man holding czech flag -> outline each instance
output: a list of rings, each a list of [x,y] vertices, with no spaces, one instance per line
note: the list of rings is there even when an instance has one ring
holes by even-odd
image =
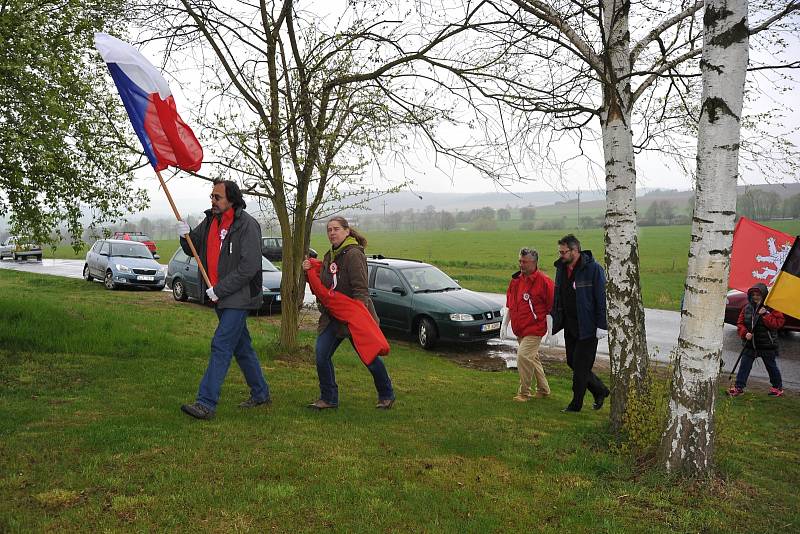
[[[187,171],[198,171],[202,163],[203,151],[193,132],[179,116],[168,84],[159,71],[131,45],[107,34],[95,33],[95,45],[108,67],[144,152],[154,169],[178,221],[178,232],[183,251],[195,257],[204,280],[207,295],[214,304],[219,322],[212,341],[211,356],[194,403],[182,405],[182,411],[198,419],[210,419],[214,416],[222,384],[234,354],[250,388],[250,397],[238,406],[249,408],[270,403],[270,393],[248,331],[246,321],[249,310],[259,308],[262,300],[260,225],[243,209],[247,206],[236,183],[227,180],[215,182],[211,195],[211,209],[206,212],[206,218],[192,231],[181,219],[160,172],[171,165]]]

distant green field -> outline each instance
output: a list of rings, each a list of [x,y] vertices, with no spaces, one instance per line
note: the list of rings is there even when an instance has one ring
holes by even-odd
[[[505,291],[510,276],[517,268],[517,251],[524,246],[536,247],[540,254],[540,269],[552,276],[554,272],[553,263],[556,259],[557,240],[571,230],[551,230],[521,231],[514,229],[503,229],[495,231],[465,231],[369,232],[367,254],[381,254],[388,256],[419,259],[437,265],[467,288],[478,291],[501,293]],[[651,308],[678,310],[685,280],[690,231],[690,226],[640,227],[640,250],[644,306]],[[577,232],[584,249],[590,249],[596,258],[604,260],[603,229],[588,229]],[[800,220],[770,221],[768,226],[795,235],[800,234]],[[177,240],[161,240],[158,244],[162,264],[167,262],[178,246]],[[310,245],[322,254],[329,247],[326,236],[314,233]],[[59,247],[54,258],[84,258],[85,252],[77,255],[67,247]],[[49,251],[45,251],[45,257],[53,257]]]

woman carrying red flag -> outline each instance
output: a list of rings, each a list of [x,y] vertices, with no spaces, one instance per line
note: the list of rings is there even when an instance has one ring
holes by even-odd
[[[326,253],[323,261],[320,277],[325,286],[356,300],[363,302],[377,323],[378,319],[368,292],[367,267],[364,249],[368,240],[349,225],[345,218],[337,216],[330,219],[327,224],[327,234],[332,249]],[[320,398],[308,407],[319,410],[338,407],[338,391],[332,357],[341,342],[350,335],[347,325],[335,319],[318,300],[321,315],[319,321],[316,349],[316,365],[320,388]],[[367,367],[372,375],[378,395],[377,409],[390,409],[394,403],[395,397],[391,380],[382,359],[378,355]],[[311,261],[305,260],[302,266],[305,271],[311,270]]]

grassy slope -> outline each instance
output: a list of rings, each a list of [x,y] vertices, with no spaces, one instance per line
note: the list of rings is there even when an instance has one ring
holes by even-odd
[[[394,410],[380,413],[373,408],[375,394],[368,375],[350,349],[342,348],[336,358],[342,405],[335,413],[312,413],[302,406],[316,397],[316,378],[310,357],[275,355],[275,319],[250,319],[250,327],[273,393],[273,407],[245,412],[234,407],[248,392],[235,365],[227,378],[217,418],[208,423],[193,421],[179,412],[179,404],[192,399],[204,368],[215,320],[211,311],[196,305],[174,303],[168,294],[131,291],[106,292],[100,284],[0,270],[0,488],[0,531],[154,530],[211,531],[373,532],[377,531],[486,532],[537,530],[544,532],[723,532],[792,531],[800,528],[800,448],[799,397],[772,399],[761,393],[720,400],[717,449],[720,477],[704,484],[669,480],[659,473],[636,467],[629,457],[609,451],[605,410],[572,416],[558,412],[568,401],[570,383],[564,365],[549,367],[553,398],[525,404],[511,402],[517,379],[513,373],[485,373],[460,367],[396,341],[387,363],[400,398]],[[313,332],[302,332],[304,342],[313,343]]]
[[[526,232],[510,229],[506,230],[479,232],[466,231],[370,232],[368,252],[373,254],[420,259],[437,265],[467,288],[479,291],[503,293],[507,286],[510,274],[516,269],[516,253],[522,246],[532,246],[540,252],[540,268],[552,276],[557,247],[556,243],[568,230],[534,231]],[[651,308],[679,310],[685,280],[690,229],[687,225],[666,227],[641,227],[640,234],[641,280],[645,306]],[[603,229],[588,229],[578,232],[584,249],[591,249],[595,257],[604,260]],[[800,234],[800,220],[769,221],[770,226],[793,235]],[[178,246],[177,240],[163,240],[158,242],[161,262],[166,264]],[[310,245],[321,253],[329,247],[325,235],[314,234]],[[85,253],[77,254],[67,247],[60,247],[54,257],[72,259],[85,257]],[[46,250],[45,257],[52,257]]]

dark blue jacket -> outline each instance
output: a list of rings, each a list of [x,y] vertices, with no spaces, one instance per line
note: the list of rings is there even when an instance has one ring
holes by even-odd
[[[607,330],[605,286],[606,282],[604,270],[594,259],[590,250],[583,250],[581,254],[581,259],[574,272],[579,339],[587,339],[596,336],[597,328]],[[553,335],[563,329],[565,320],[561,292],[561,285],[568,282],[567,277],[566,265],[559,259],[553,264],[556,268],[555,287],[555,296],[551,314],[553,318]]]

